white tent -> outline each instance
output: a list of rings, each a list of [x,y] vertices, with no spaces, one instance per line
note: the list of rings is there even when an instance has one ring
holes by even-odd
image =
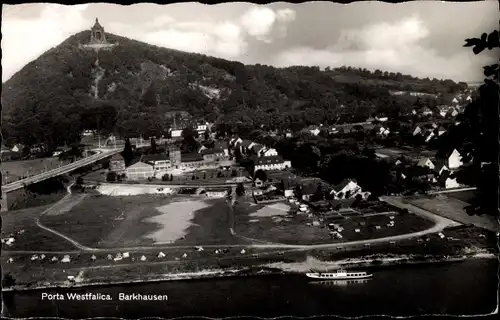
[[[55,262],[58,261],[58,258],[54,256],[55,257],[52,257],[51,261]]]
[[[43,254],[42,253],[39,257],[40,260],[43,260],[46,256]]]
[[[114,257],[110,254],[108,254],[107,257],[108,260],[112,260],[113,258]]]
[[[123,258],[129,258],[130,254],[129,256],[129,252],[125,252],[124,254],[123,252]]]
[[[157,257],[160,258],[162,258],[166,256],[163,252],[160,252]]]
[[[187,258],[187,254],[185,252],[182,256],[183,258]]]
[[[70,261],[70,257],[69,255],[65,255],[61,261],[61,262],[65,263],[69,263]]]
[[[216,249],[214,252],[215,254],[219,254],[219,250]]]
[[[32,262],[33,261],[38,259],[38,256],[37,255],[33,255],[31,258]]]
[[[146,261],[147,260],[145,256],[143,254],[140,259],[142,261]]]
[[[9,263],[13,263],[13,261],[14,261],[12,257],[11,257],[6,261]]]
[[[95,255],[92,255],[90,259],[93,261],[95,261],[97,259]]]
[[[242,254],[245,254],[246,253],[245,249],[243,249],[239,252]]]

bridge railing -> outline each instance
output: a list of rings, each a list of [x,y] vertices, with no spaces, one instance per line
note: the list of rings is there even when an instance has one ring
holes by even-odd
[[[17,187],[15,185],[21,186],[24,184],[30,184],[38,182],[58,175],[63,174],[76,169],[80,167],[85,166],[95,161],[98,161],[111,155],[113,152],[101,152],[84,158],[68,164],[49,170],[40,173],[26,178],[3,185],[2,189],[4,190]],[[119,149],[112,148],[110,151],[119,151]]]

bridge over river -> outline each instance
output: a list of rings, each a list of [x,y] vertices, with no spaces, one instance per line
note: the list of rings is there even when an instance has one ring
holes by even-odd
[[[13,191],[24,188],[26,186],[46,180],[60,175],[65,174],[98,161],[113,155],[122,151],[122,148],[114,148],[110,149],[94,149],[98,153],[93,155],[66,165],[20,180],[2,186],[1,211],[8,211],[7,198],[7,194]]]

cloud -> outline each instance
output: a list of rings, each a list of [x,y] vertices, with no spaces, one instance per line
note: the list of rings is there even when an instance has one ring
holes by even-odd
[[[166,15],[162,15],[156,17],[152,20],[146,24],[146,27],[155,28],[159,28],[169,24],[175,21],[175,19],[170,16]]]
[[[284,22],[288,23],[294,21],[296,17],[296,13],[294,10],[287,8],[286,9],[282,9],[277,11],[277,18],[280,22]]]
[[[274,24],[276,20],[276,13],[272,9],[263,7],[253,7],[241,16],[241,24],[245,29],[249,35],[253,36],[260,40],[269,41],[267,36],[272,30]]]
[[[183,51],[199,53],[218,56],[223,58],[234,59],[246,53],[247,49],[247,43],[240,26],[229,21],[217,23],[206,21],[193,22],[195,21],[176,22],[173,20],[169,20],[165,27],[151,30],[144,30],[143,26],[134,25],[132,26],[120,23],[110,23],[108,28],[109,32],[116,33],[124,36],[151,44]]]
[[[393,23],[380,23],[367,26],[359,29],[342,31],[338,41],[324,49],[317,49],[309,47],[296,47],[280,52],[274,61],[276,65],[284,66],[297,65],[317,65],[321,67],[338,67],[344,65],[372,69],[377,69],[410,74],[417,76],[427,77],[463,79],[463,75],[475,74],[480,66],[489,62],[489,58],[485,56],[475,56],[468,50],[461,50],[459,46],[456,53],[451,56],[440,56],[436,50],[424,46],[420,43],[431,34],[423,22],[416,16],[412,16]]]
[[[83,18],[83,12],[88,8],[88,4],[67,6],[55,4],[47,4],[37,19],[24,19],[18,18],[13,14],[2,17],[2,39],[1,43],[2,49],[2,83],[22,68],[26,63],[35,59],[44,52],[52,47],[56,46],[70,36],[74,34],[90,27],[88,20]]]

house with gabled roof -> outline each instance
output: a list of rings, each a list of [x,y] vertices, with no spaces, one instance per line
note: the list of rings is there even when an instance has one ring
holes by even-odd
[[[463,165],[462,159],[461,155],[457,149],[452,149],[454,150],[449,150],[443,153],[437,153],[436,158],[440,160],[451,170],[456,169]]]
[[[421,130],[420,126],[417,126],[414,130],[412,134],[414,136],[418,135],[422,133],[422,128]]]
[[[251,152],[256,155],[259,156],[260,152],[266,148],[262,145],[258,144],[253,144],[251,148]]]
[[[432,170],[436,167],[435,166],[432,161],[428,157],[424,157],[417,162],[417,166],[424,167],[426,167]]]
[[[356,195],[362,191],[361,188],[354,179],[344,179],[339,183],[331,187],[330,195],[334,195],[335,199],[347,199],[355,197]]]
[[[276,150],[277,149],[266,147],[261,150],[260,151],[258,155],[260,157],[264,157],[277,156],[278,154]]]
[[[139,161],[139,162],[136,163],[126,168],[126,174],[128,179],[131,180],[140,180],[149,178],[154,176],[154,170],[153,165]]]
[[[441,128],[440,126],[438,130],[437,128],[437,135],[440,136],[445,133],[446,133],[446,129],[444,129],[441,125]]]

